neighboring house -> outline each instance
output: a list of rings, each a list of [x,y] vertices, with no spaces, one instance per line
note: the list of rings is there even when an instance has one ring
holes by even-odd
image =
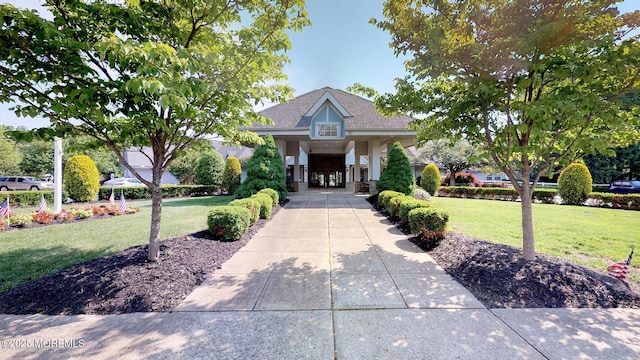
[[[375,106],[371,101],[341,90],[325,87],[301,95],[289,101],[263,110],[260,114],[272,120],[272,125],[257,124],[247,129],[262,135],[272,134],[285,163],[289,166],[288,176],[289,182],[300,183],[311,188],[354,188],[358,182],[371,180],[372,191],[375,191],[375,183],[380,177],[380,156],[398,140],[404,147],[413,146],[417,132],[406,129],[412,118],[405,116],[387,118],[377,113]]]
[[[221,154],[222,157],[225,162],[228,157],[235,157],[240,160],[251,157],[253,153],[254,149],[246,146],[234,147],[225,146],[221,140],[217,140],[213,139],[215,140],[210,140],[212,146],[214,150]],[[246,178],[246,168],[242,167],[241,181],[244,181]]]
[[[132,148],[124,151],[123,157],[145,180],[152,181],[152,165],[150,159],[152,156],[152,152],[151,148],[143,148],[144,154],[140,149]],[[163,184],[178,184],[180,181],[167,171],[164,172],[162,180]],[[123,165],[122,167],[125,177],[135,177],[131,171]]]

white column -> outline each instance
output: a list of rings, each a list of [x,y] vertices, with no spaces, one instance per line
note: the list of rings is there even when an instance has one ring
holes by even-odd
[[[299,182],[300,180],[300,163],[299,159],[300,157],[299,153],[295,155],[294,156],[294,162],[293,181],[295,182]]]
[[[54,214],[58,214],[61,213],[62,207],[62,155],[63,157],[62,139],[55,137],[54,140],[54,205]]]
[[[380,140],[370,140],[369,159],[370,159],[369,164],[369,175],[371,179],[375,181],[379,180],[380,176]]]
[[[282,171],[285,172],[285,177],[286,175],[286,141],[278,139],[279,140],[275,140],[278,150],[284,164]]]

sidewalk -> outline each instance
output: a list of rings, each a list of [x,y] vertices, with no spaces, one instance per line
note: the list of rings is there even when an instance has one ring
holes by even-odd
[[[29,346],[50,344],[48,348],[0,349],[0,359],[114,358],[131,359],[414,359],[580,359],[601,358],[640,359],[640,309],[487,309],[383,217],[372,209],[363,196],[347,194],[295,193],[290,195],[290,202],[247,244],[170,313],[144,313],[104,316],[0,315],[0,338],[2,345]]]

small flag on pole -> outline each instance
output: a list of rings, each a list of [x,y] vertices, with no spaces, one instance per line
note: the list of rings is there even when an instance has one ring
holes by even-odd
[[[627,260],[620,261],[610,265],[607,269],[610,276],[620,279],[625,279],[627,275],[628,271],[633,255],[635,246],[632,246],[631,252]]]
[[[11,209],[9,203],[9,199],[8,197],[1,203],[0,204],[0,217],[7,217],[10,215],[11,211]]]
[[[126,202],[122,191],[121,194],[119,205],[119,212],[124,213],[126,212],[126,208],[127,208]]]
[[[114,193],[113,188],[110,196],[109,199],[109,206],[115,206],[115,202]]]
[[[47,206],[46,201],[43,195],[41,195],[41,197],[37,212],[39,213],[37,214],[41,214],[47,211]]]

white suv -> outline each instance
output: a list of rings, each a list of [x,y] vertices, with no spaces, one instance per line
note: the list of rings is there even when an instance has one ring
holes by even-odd
[[[4,176],[0,178],[0,191],[17,190],[53,190],[54,184],[50,182],[38,179],[34,177],[28,176]]]

